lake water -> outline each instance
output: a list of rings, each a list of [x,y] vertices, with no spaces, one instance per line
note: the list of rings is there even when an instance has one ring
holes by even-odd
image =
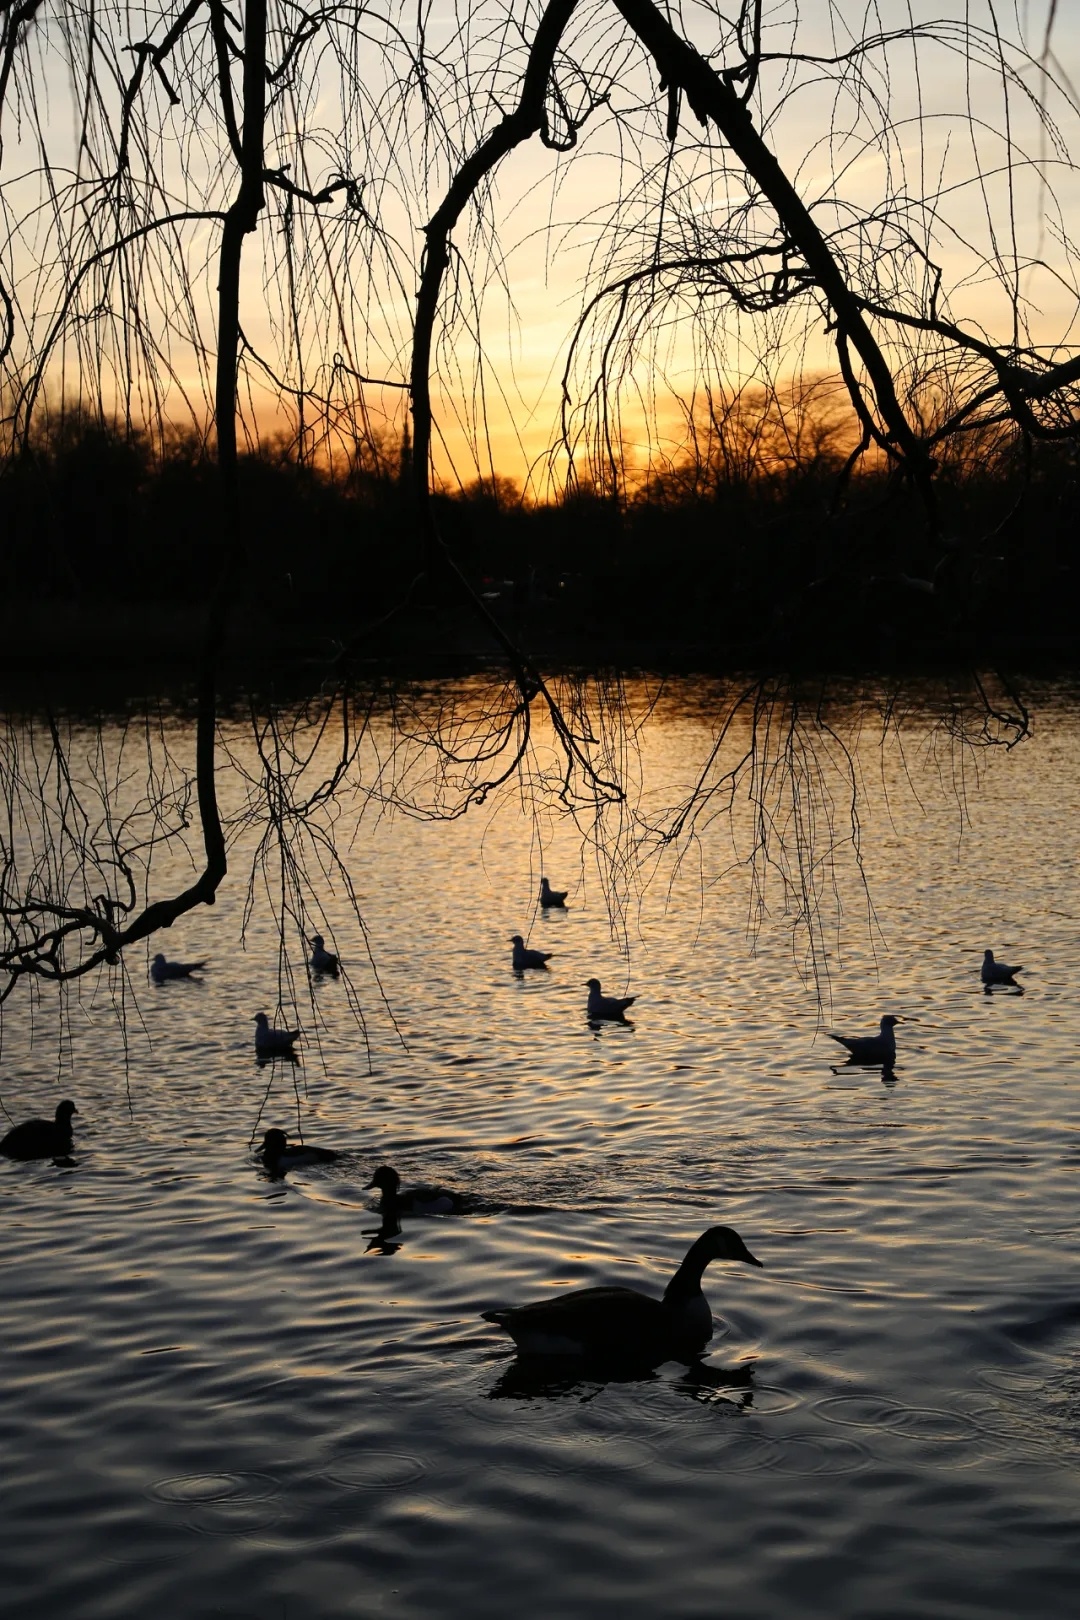
[[[680,863],[645,852],[638,869],[600,859],[576,823],[509,787],[449,824],[343,805],[332,839],[356,887],[385,1005],[343,890],[308,868],[367,1022],[367,1047],[342,980],[307,987],[294,925],[282,961],[271,899],[289,891],[273,861],[259,878],[242,946],[245,888],[258,828],[238,825],[220,904],[189,916],[150,949],[210,962],[203,982],[152,986],[142,952],[123,978],[74,985],[64,1003],[18,991],[3,1009],[2,1098],[13,1119],[78,1102],[73,1167],[0,1162],[0,1530],[5,1614],[82,1620],[159,1615],[300,1620],[358,1616],[903,1617],[1072,1616],[1080,1571],[1080,1296],[1077,1251],[1080,708],[1071,689],[1051,685],[1034,692],[1034,736],[1013,750],[966,750],[924,692],[882,747],[872,705],[831,709],[835,738],[810,722],[795,796],[772,805],[816,929],[801,928],[773,871],[756,892],[745,864],[755,830],[742,793],[731,820],[718,799]],[[765,1268],[714,1264],[704,1281],[718,1329],[703,1363],[622,1378],[559,1364],[537,1372],[479,1312],[610,1279],[659,1294],[693,1238],[717,1221],[736,1227]],[[626,765],[640,824],[658,822],[708,755],[720,689],[689,681],[667,691]],[[399,1241],[379,1242],[366,1184],[380,1162],[467,1193],[468,1214],[405,1221]],[[267,1179],[251,1144],[272,1124],[343,1151],[339,1163]],[[896,1073],[844,1068],[825,1028],[870,1033],[884,1011],[900,1016]],[[261,1009],[304,1025],[303,1064],[255,1064],[251,1017]],[[637,995],[632,1027],[587,1025],[584,981],[595,973],[609,993]],[[1024,993],[983,994],[977,973],[984,947],[1025,966]],[[853,855],[840,741],[855,751],[865,890]],[[516,931],[552,955],[550,970],[514,977],[508,940]],[[539,872],[571,890],[566,913],[535,913]],[[389,722],[375,720],[364,778],[391,757]],[[165,734],[182,760],[191,728],[173,716]],[[243,784],[223,772],[223,797],[238,808]]]

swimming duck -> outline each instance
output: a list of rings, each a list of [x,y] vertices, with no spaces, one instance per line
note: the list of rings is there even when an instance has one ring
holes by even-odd
[[[384,1228],[394,1228],[398,1214],[435,1215],[458,1213],[464,1208],[461,1195],[440,1187],[423,1185],[402,1189],[398,1173],[389,1166],[381,1166],[375,1172],[368,1186],[382,1192],[379,1209],[383,1217]]]
[[[311,939],[312,952],[309,963],[314,971],[327,974],[336,975],[339,968],[339,956],[325,949],[323,936],[316,934]]]
[[[549,880],[545,877],[541,877],[540,904],[542,908],[565,908],[565,903],[568,891],[555,891],[550,888]]]
[[[690,1359],[697,1355],[713,1335],[712,1312],[701,1288],[702,1273],[713,1260],[737,1260],[757,1267],[761,1266],[734,1229],[718,1225],[705,1231],[693,1244],[659,1300],[636,1289],[604,1286],[571,1291],[556,1297],[521,1306],[482,1312],[481,1316],[508,1331],[521,1354],[541,1356],[572,1356],[606,1360],[619,1359],[653,1366],[666,1359]]]
[[[265,1013],[255,1014],[255,1047],[257,1056],[266,1057],[277,1055],[294,1055],[293,1050],[294,1044],[300,1037],[300,1031],[290,1031],[278,1029],[271,1026]]]
[[[889,1068],[895,1063],[896,1045],[893,1028],[901,1019],[892,1015],[884,1015],[880,1021],[880,1033],[874,1036],[846,1037],[828,1031],[830,1037],[846,1047],[854,1063],[873,1065],[882,1064]]]
[[[163,954],[159,953],[153,959],[150,968],[150,975],[155,983],[162,984],[168,981],[188,978],[204,969],[206,965],[205,961],[185,963],[167,961]]]
[[[997,984],[1007,985],[1015,983],[1014,975],[1024,970],[1021,965],[1010,966],[1003,963],[996,962],[992,950],[986,949],[981,969],[981,979],[983,984],[988,987]]]
[[[542,952],[538,950],[526,948],[521,934],[510,937],[513,946],[512,959],[512,968],[516,972],[526,969],[544,969],[553,953]]]
[[[587,1019],[591,1021],[604,1020],[624,1021],[625,1010],[633,1005],[637,998],[633,996],[622,998],[602,996],[600,980],[592,978],[586,983],[589,993],[587,1007]]]
[[[0,1153],[14,1159],[27,1160],[46,1158],[67,1154],[72,1148],[72,1135],[71,1116],[79,1112],[72,1100],[66,1099],[57,1104],[54,1121],[33,1118],[13,1127],[0,1141]]]
[[[272,1128],[265,1133],[259,1155],[268,1170],[276,1174],[282,1174],[291,1169],[316,1164],[334,1162],[339,1156],[335,1150],[303,1144],[290,1144],[284,1131]]]

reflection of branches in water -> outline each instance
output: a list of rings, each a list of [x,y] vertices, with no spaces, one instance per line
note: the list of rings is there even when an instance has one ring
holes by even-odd
[[[967,817],[968,770],[977,770],[980,751],[997,745],[1011,750],[1029,731],[1029,715],[1008,687],[995,697],[984,679],[975,674],[966,688],[940,683],[932,699],[925,688],[872,691],[838,682],[758,679],[721,697],[712,743],[674,806],[662,799],[659,811],[643,810],[634,831],[634,860],[644,883],[666,870],[669,887],[675,884],[692,852],[708,843],[728,842],[733,858],[707,881],[714,888],[734,874],[745,877],[748,933],[754,941],[768,919],[784,921],[799,970],[823,997],[849,905],[848,868],[853,871],[870,940],[883,942],[862,850],[862,809],[871,796],[864,776],[868,743],[878,758],[880,800],[890,817],[893,797],[901,789],[919,800],[904,741],[914,730],[922,753],[959,809],[961,830]]]
[[[332,941],[343,909],[364,938],[376,999],[394,1030],[348,862],[362,822],[399,814],[426,820],[455,820],[477,806],[515,803],[539,820],[555,816],[572,826],[622,944],[628,949],[630,908],[663,872],[673,885],[693,852],[729,844],[732,856],[708,885],[743,876],[751,938],[771,919],[789,929],[799,970],[822,991],[850,903],[849,870],[854,872],[869,935],[880,940],[861,850],[867,742],[877,750],[880,796],[887,812],[900,787],[918,797],[907,752],[915,734],[922,764],[935,771],[965,820],[969,777],[984,747],[1012,747],[1027,731],[1027,715],[1013,693],[974,676],[966,688],[943,686],[931,704],[924,688],[868,694],[825,682],[759,680],[710,694],[708,714],[721,713],[703,760],[680,756],[659,785],[646,779],[650,724],[662,728],[671,694],[661,683],[559,677],[550,688],[578,749],[575,769],[549,725],[536,726],[515,685],[497,676],[448,686],[337,690],[314,702],[259,709],[221,727],[224,824],[231,855],[249,863],[242,936],[256,908],[267,908],[277,929],[279,1006],[293,1009],[306,998],[317,1044],[324,1024],[307,965],[310,937],[318,931]],[[115,727],[9,720],[0,745],[9,798],[0,842],[5,998],[24,977],[68,986],[97,955],[120,1024],[133,1004],[126,974],[99,943],[101,923],[151,903],[156,884],[198,867],[191,820],[193,787],[172,726],[160,715],[120,721]],[[367,1042],[370,1011],[345,960],[341,976],[350,1008]]]

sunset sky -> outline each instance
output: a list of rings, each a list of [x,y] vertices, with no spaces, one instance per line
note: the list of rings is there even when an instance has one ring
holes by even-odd
[[[913,16],[920,38],[890,41],[865,56],[861,84],[835,64],[866,31],[862,4],[795,6],[786,1],[766,8],[765,50],[832,57],[831,63],[764,63],[754,119],[841,250],[902,277],[922,274],[915,259],[899,265],[900,226],[941,265],[951,318],[1008,342],[1012,320],[1004,283],[1013,277],[1028,307],[1030,340],[1068,352],[1077,339],[1077,284],[1060,239],[1080,210],[1080,121],[1071,101],[1080,82],[1080,16],[1057,5],[1046,53],[1050,0],[999,8],[956,0],[891,9]],[[745,193],[715,132],[704,133],[685,108],[673,153],[662,136],[666,97],[610,0],[582,4],[569,39],[587,77],[563,60],[558,84],[568,106],[609,95],[582,127],[575,151],[558,155],[535,140],[504,161],[478,215],[467,211],[455,231],[457,300],[440,337],[435,456],[439,474],[465,482],[491,469],[544,487],[548,453],[557,442],[562,380],[576,320],[604,283],[658,252],[715,250]],[[269,375],[250,374],[247,419],[265,433],[280,420],[278,381],[327,391],[335,355],[371,382],[347,384],[354,415],[400,427],[422,226],[437,206],[450,174],[448,155],[424,130],[420,100],[394,86],[405,49],[390,32],[353,42],[364,94],[349,101],[333,53],[317,54],[278,105],[266,160],[315,190],[345,171],[359,183],[364,213],[335,201],[296,224],[289,267],[279,209],[246,244],[243,324]],[[6,105],[2,164],[9,243],[4,257],[20,304],[15,363],[53,327],[73,259],[63,236],[85,254],[116,238],[117,222],[224,205],[236,184],[223,131],[206,115],[206,30],[171,65],[178,105],[149,75],[135,103],[147,131],[145,155],[134,140],[131,196],[113,216],[87,185],[116,136],[120,95],[107,81],[96,106],[86,101],[59,19],[46,10],[20,56],[20,118]],[[122,282],[110,255],[79,285],[83,322],[73,321],[47,372],[52,397],[95,384],[135,414],[199,415],[213,362],[217,221],[194,221],[154,237],[149,258]],[[821,310],[809,299],[767,319],[737,314],[728,298],[666,304],[644,321],[615,391],[625,449],[639,462],[677,449],[696,389],[834,368]],[[525,54],[500,18],[536,19],[540,6],[445,3],[424,9],[432,100],[457,152],[468,152],[512,102]],[[131,72],[130,40],[163,38],[174,13],[98,13],[124,76]],[[570,427],[580,430],[610,307],[602,304],[571,378]],[[1004,39],[1044,60],[1056,84],[1012,54],[1019,76],[1006,93],[992,47],[995,14]],[[716,7],[684,5],[686,32],[703,51],[718,51]],[[54,178],[71,181],[83,106],[89,105],[77,192],[42,188],[41,153],[47,152]],[[159,358],[124,387],[140,329],[151,333]],[[415,35],[416,7],[389,10],[400,29]],[[958,33],[965,17],[977,31],[973,50]],[[178,296],[180,264],[191,283],[190,302]],[[878,216],[856,242],[852,221]],[[761,209],[756,238],[772,227]],[[297,317],[286,306],[291,274]]]

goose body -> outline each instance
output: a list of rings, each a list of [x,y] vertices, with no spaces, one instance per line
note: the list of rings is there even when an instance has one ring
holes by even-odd
[[[310,965],[314,971],[322,973],[336,975],[339,969],[339,956],[325,949],[324,940],[321,935],[315,934],[311,940],[311,950]]]
[[[389,1166],[381,1166],[374,1174],[368,1187],[380,1190],[381,1196],[379,1208],[383,1218],[384,1227],[394,1227],[399,1214],[438,1215],[460,1212],[463,1206],[461,1195],[437,1186],[419,1185],[402,1190],[398,1172]]]
[[[290,1169],[316,1164],[334,1162],[339,1156],[334,1150],[303,1144],[290,1144],[284,1131],[272,1129],[265,1133],[259,1156],[268,1170],[275,1174],[282,1174]]]
[[[510,939],[513,947],[512,958],[512,967],[515,972],[522,971],[526,969],[546,969],[546,964],[553,954],[525,947],[522,935],[515,935]]]
[[[892,1015],[884,1015],[880,1021],[880,1031],[877,1036],[847,1037],[830,1032],[830,1037],[847,1049],[853,1062],[891,1067],[895,1063],[896,1049],[894,1026],[901,1020]]]
[[[150,975],[155,983],[162,984],[168,981],[188,978],[204,969],[206,965],[205,961],[185,963],[167,961],[163,954],[159,953],[153,959],[150,968]]]
[[[53,1121],[34,1118],[16,1125],[0,1141],[0,1154],[19,1160],[41,1159],[67,1154],[72,1148],[72,1134],[71,1117],[79,1111],[71,1100],[66,1099],[58,1103]]]
[[[255,1016],[255,1046],[257,1057],[267,1057],[277,1055],[293,1055],[293,1048],[300,1035],[300,1031],[290,1031],[277,1029],[270,1025],[267,1015],[262,1012]]]
[[[664,1359],[691,1359],[703,1349],[713,1334],[712,1313],[700,1286],[704,1270],[715,1259],[737,1260],[760,1268],[760,1264],[735,1230],[719,1225],[704,1232],[690,1248],[660,1300],[633,1288],[606,1286],[586,1288],[527,1305],[483,1312],[481,1317],[507,1330],[521,1354],[533,1356],[571,1356],[603,1360],[619,1359],[653,1365]]]
[[[1022,965],[1011,966],[995,961],[992,950],[986,949],[981,969],[981,979],[984,986],[1015,984],[1015,975],[1023,970]]]
[[[541,877],[540,904],[542,908],[565,908],[565,903],[568,891],[555,891],[550,887],[549,880],[545,877]]]
[[[587,1019],[591,1021],[604,1020],[623,1021],[626,1010],[638,999],[634,996],[622,998],[604,996],[601,991],[601,985],[598,979],[592,978],[586,983],[589,993],[587,1007]]]

